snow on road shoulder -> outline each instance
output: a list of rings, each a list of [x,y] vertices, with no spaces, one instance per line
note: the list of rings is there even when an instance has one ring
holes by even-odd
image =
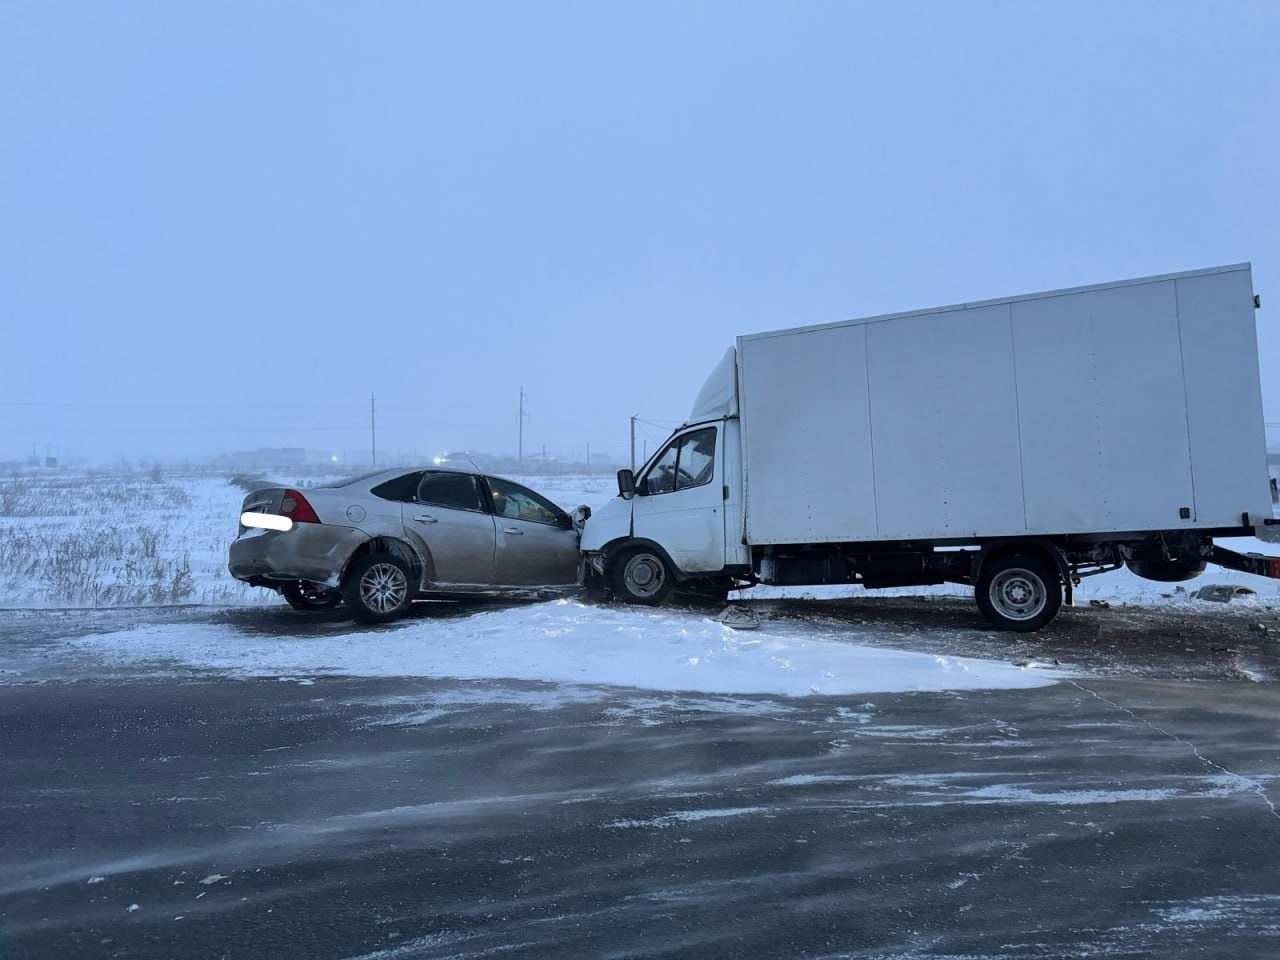
[[[221,624],[171,624],[65,640],[77,650],[113,664],[153,668],[162,665],[211,669],[242,677],[318,675],[424,677],[470,679],[514,679],[713,693],[804,695],[990,688],[1027,688],[1053,683],[1065,673],[984,660],[855,645],[839,632],[803,623],[739,633],[703,615],[686,611],[618,609],[564,600],[457,617],[417,620],[397,627],[318,636],[268,636]]]

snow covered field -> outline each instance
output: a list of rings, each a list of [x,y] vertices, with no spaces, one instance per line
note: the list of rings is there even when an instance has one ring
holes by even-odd
[[[192,603],[227,605],[282,603],[275,593],[236,582],[226,571],[227,547],[236,534],[238,514],[245,492],[225,474],[164,474],[155,479],[145,474],[90,474],[67,471],[0,481],[0,607],[98,607]],[[515,477],[566,507],[604,502],[615,488],[612,476]],[[301,489],[333,479],[279,476],[272,479]]]
[[[0,481],[0,607],[93,607],[195,603],[235,605],[282,602],[272,593],[236,582],[226,573],[226,549],[236,530],[236,518],[244,491],[219,474],[99,475],[65,472]],[[1237,584],[1255,590],[1255,596],[1235,603],[1280,604],[1280,582],[1212,567],[1199,579],[1180,586],[1143,581],[1124,569],[1084,580],[1076,594],[1078,604],[1094,599],[1117,603],[1199,603],[1188,595],[1206,583]],[[569,509],[580,504],[596,507],[616,494],[612,476],[514,477]],[[861,587],[760,588],[742,593],[741,597],[836,597],[862,594]],[[879,591],[887,595],[971,596],[970,590],[958,584]],[[1222,541],[1234,549],[1276,554],[1280,548],[1249,539]],[[304,488],[318,481],[278,476],[278,480]]]

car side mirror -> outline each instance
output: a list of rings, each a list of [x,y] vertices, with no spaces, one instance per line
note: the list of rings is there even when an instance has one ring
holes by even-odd
[[[634,474],[631,469],[625,468],[617,471],[617,479],[619,495],[623,499],[628,500],[635,496],[636,491]]]

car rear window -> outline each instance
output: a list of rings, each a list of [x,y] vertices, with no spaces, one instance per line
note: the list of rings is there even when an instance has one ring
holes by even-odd
[[[371,492],[382,499],[405,502],[409,502],[413,500],[422,476],[422,472],[411,472],[387,481],[372,488]]]
[[[439,471],[428,471],[423,476],[417,492],[417,501],[424,503],[454,509],[482,512],[484,507],[475,478],[469,474]]]

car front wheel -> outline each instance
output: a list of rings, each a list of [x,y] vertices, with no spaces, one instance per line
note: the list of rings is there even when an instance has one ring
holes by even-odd
[[[360,558],[353,562],[345,577],[342,590],[343,598],[357,619],[375,623],[388,622],[403,615],[412,602],[414,590],[412,573],[408,565],[398,558],[387,554],[380,554]]]

